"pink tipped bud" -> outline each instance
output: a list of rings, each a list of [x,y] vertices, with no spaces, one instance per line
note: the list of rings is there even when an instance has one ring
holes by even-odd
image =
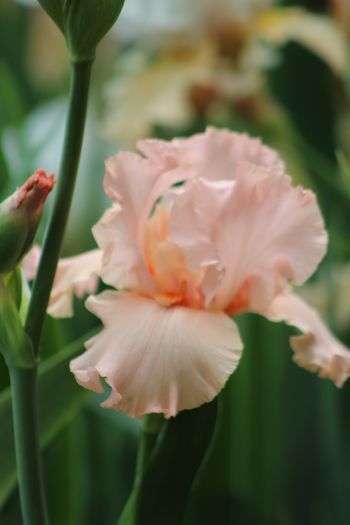
[[[4,201],[0,205],[0,273],[7,272],[14,268],[29,249],[33,241],[37,229],[44,204],[55,183],[54,174],[47,175],[44,170],[39,169],[35,172],[20,188]]]
[[[7,203],[11,210],[18,209],[26,209],[29,214],[40,214],[45,201],[48,195],[51,191],[55,183],[54,174],[47,175],[44,170],[38,169],[17,191],[3,203]]]

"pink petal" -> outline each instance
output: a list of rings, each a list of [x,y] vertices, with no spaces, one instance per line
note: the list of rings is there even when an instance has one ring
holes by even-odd
[[[38,245],[34,245],[23,259],[21,265],[22,263],[22,268],[25,276],[28,281],[30,281],[34,279],[38,268],[41,254],[41,250]]]
[[[81,255],[65,258],[59,260],[51,293],[47,312],[52,316],[58,318],[73,317],[73,295],[81,297],[89,293],[95,293],[97,288],[98,280],[101,270],[102,258],[103,254],[101,250],[92,250]],[[41,254],[41,248],[35,244],[30,251],[25,257],[22,262],[22,266],[26,279],[29,281],[34,279],[38,268]]]
[[[289,280],[296,284],[302,284],[314,271],[326,252],[327,236],[323,226],[323,221],[314,194],[299,187],[293,188],[289,177],[272,170],[241,164],[236,174],[236,182],[232,189],[230,198],[217,223],[215,235],[219,257],[225,269],[225,274],[215,300],[216,308],[232,313],[242,311],[260,309],[271,302],[274,296],[282,291]]]
[[[113,286],[117,288],[130,289],[152,289],[154,286],[151,276],[148,275],[146,267],[135,241],[135,234],[131,232],[130,223],[126,219],[119,204],[114,204],[111,208],[107,209],[98,223],[94,226],[92,231],[98,245],[103,252],[103,258],[101,272],[101,277],[105,283]]]
[[[48,312],[50,315],[57,318],[73,316],[73,295],[80,297],[86,294],[96,292],[98,281],[98,277],[101,269],[102,253],[100,250],[94,250],[81,255],[60,259],[57,269],[49,303]]]
[[[90,297],[87,302],[88,308],[103,321],[105,327],[99,334],[86,343],[87,351],[71,362],[71,369],[79,383],[86,388],[96,391],[101,391],[97,376],[103,377],[113,390],[102,406],[115,408],[135,417],[141,417],[147,413],[157,412],[164,413],[166,417],[175,416],[180,410],[194,408],[214,398],[224,385],[227,379],[237,366],[242,350],[242,345],[236,325],[224,313],[210,313],[206,311],[179,307],[164,308],[157,302],[135,294],[106,291],[96,297]]]
[[[223,129],[208,128],[205,133],[201,133],[185,139],[175,139],[169,142],[151,139],[138,142],[138,147],[149,159],[162,165],[163,169],[174,169],[178,167],[194,170],[197,176],[211,180],[234,180],[237,165],[242,162],[248,162],[255,165],[276,169],[281,174],[284,170],[284,163],[276,152],[262,144],[260,139],[252,138],[245,134],[236,133]]]
[[[150,293],[154,290],[154,283],[149,275],[148,277],[144,249],[145,233],[147,221],[158,198],[174,184],[185,179],[189,175],[183,171],[164,171],[159,165],[134,153],[121,152],[107,160],[104,186],[107,194],[118,203],[115,207],[105,213],[93,230],[97,243],[106,253],[103,262],[103,278],[107,284],[111,284],[117,288],[136,289],[141,289]]]
[[[214,237],[222,211],[228,204],[235,181],[209,181],[198,177],[184,186],[182,191],[174,201],[171,211],[171,216],[169,232],[169,237],[181,250],[185,256],[187,267],[194,272],[204,269],[201,287],[205,297],[205,305],[209,304],[219,286],[225,271],[219,256]]]
[[[302,331],[304,335],[291,337],[290,341],[292,348],[295,353],[294,357],[294,361],[300,366],[314,372],[318,370],[320,376],[330,378],[339,387],[341,387],[350,374],[350,353],[346,347],[331,334],[318,315],[315,310],[310,307],[294,294],[286,293],[275,298],[271,306],[262,314],[273,321],[284,321],[288,324],[296,327]]]

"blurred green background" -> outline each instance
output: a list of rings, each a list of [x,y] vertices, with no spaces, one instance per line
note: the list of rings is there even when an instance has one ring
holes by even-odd
[[[350,157],[350,96],[347,61],[350,38],[349,0],[284,2],[278,15],[270,1],[231,1],[229,18],[224,14],[231,0],[214,3],[216,17],[203,16],[202,2],[126,0],[124,15],[99,47],[94,71],[87,129],[78,184],[64,246],[64,255],[74,255],[94,246],[90,228],[99,218],[107,202],[102,190],[103,160],[119,148],[134,148],[136,139],[146,135],[168,138],[204,130],[208,123],[261,136],[266,143],[279,150],[294,181],[312,188],[317,194],[330,236],[329,253],[303,294],[317,306],[341,341],[350,344],[350,198],[342,174]],[[294,365],[288,340],[292,330],[249,314],[239,320],[245,349],[241,363],[219,397],[219,413],[213,441],[192,490],[186,515],[186,525],[220,524],[251,525],[344,525],[350,523],[350,420],[347,408],[350,398],[349,384],[341,390]],[[77,300],[74,320],[55,321],[49,318],[45,330],[40,402],[45,469],[52,525],[115,525],[133,484],[140,423],[120,413],[99,408],[100,397],[78,388],[68,370],[69,359],[81,351],[86,332],[93,330],[97,322]],[[39,166],[56,173],[61,148],[68,81],[67,57],[62,37],[35,1],[2,0],[0,6],[0,198],[6,196]],[[16,525],[21,523],[16,481],[7,369],[0,361],[0,525]],[[293,14],[289,8],[298,6],[303,10]]]

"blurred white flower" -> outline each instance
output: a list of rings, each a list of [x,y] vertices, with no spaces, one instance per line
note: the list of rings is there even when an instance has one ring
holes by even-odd
[[[114,145],[131,148],[139,137],[151,136],[154,124],[175,128],[188,126],[196,116],[204,116],[212,122],[217,121],[218,110],[227,114],[235,107],[251,107],[254,97],[261,96],[264,79],[264,72],[278,63],[279,59],[278,49],[290,41],[295,41],[307,47],[322,58],[337,75],[345,75],[347,60],[346,39],[333,20],[324,16],[312,14],[301,8],[272,8],[269,0],[244,1],[232,0],[200,0],[190,3],[153,0],[142,4],[137,0],[130,0],[126,5],[119,27],[121,31],[126,31],[133,42],[132,52],[128,51],[107,88],[105,115],[102,125],[105,137]]]
[[[119,76],[108,85],[106,92],[106,100],[107,110],[103,125],[104,136],[113,143],[132,147],[140,137],[150,136],[153,124],[172,126],[185,126],[190,118],[194,117],[194,110],[190,102],[190,87],[197,85],[212,85],[215,80],[215,50],[207,43],[192,50],[165,54],[161,56],[154,62],[149,63],[149,58],[141,49],[136,49],[128,53],[124,58],[125,67],[119,80]]]
[[[189,39],[207,32],[209,27],[226,24],[228,20],[245,21],[252,17],[256,12],[273,4],[274,0],[196,0],[191,2],[185,0],[133,0],[128,0],[123,8],[116,31],[128,39],[142,39],[149,38],[153,40],[157,37],[168,38],[171,34],[185,33]]]

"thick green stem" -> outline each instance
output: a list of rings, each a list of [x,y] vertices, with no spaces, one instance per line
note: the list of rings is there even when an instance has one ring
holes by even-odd
[[[24,525],[48,525],[48,520],[44,492],[41,459],[39,447],[39,435],[37,405],[37,367],[26,369],[11,367],[10,371],[15,439],[16,456],[22,515]]]
[[[135,483],[140,478],[157,442],[158,436],[161,430],[164,423],[164,417],[160,414],[150,414],[144,416],[141,432],[138,450],[137,459],[135,478]]]
[[[92,62],[72,63],[71,82],[68,115],[61,163],[54,207],[47,228],[43,245],[43,249],[38,271],[34,284],[25,327],[33,345],[35,355],[39,355],[39,346],[48,303],[67,222],[75,184],[83,138],[87,106],[89,86]]]
[[[118,525],[131,525],[134,523],[135,515],[135,507],[138,484],[145,468],[151,456],[157,442],[158,436],[164,423],[164,417],[160,414],[150,414],[144,416],[139,441],[135,476],[133,489],[121,515],[118,522]]]

